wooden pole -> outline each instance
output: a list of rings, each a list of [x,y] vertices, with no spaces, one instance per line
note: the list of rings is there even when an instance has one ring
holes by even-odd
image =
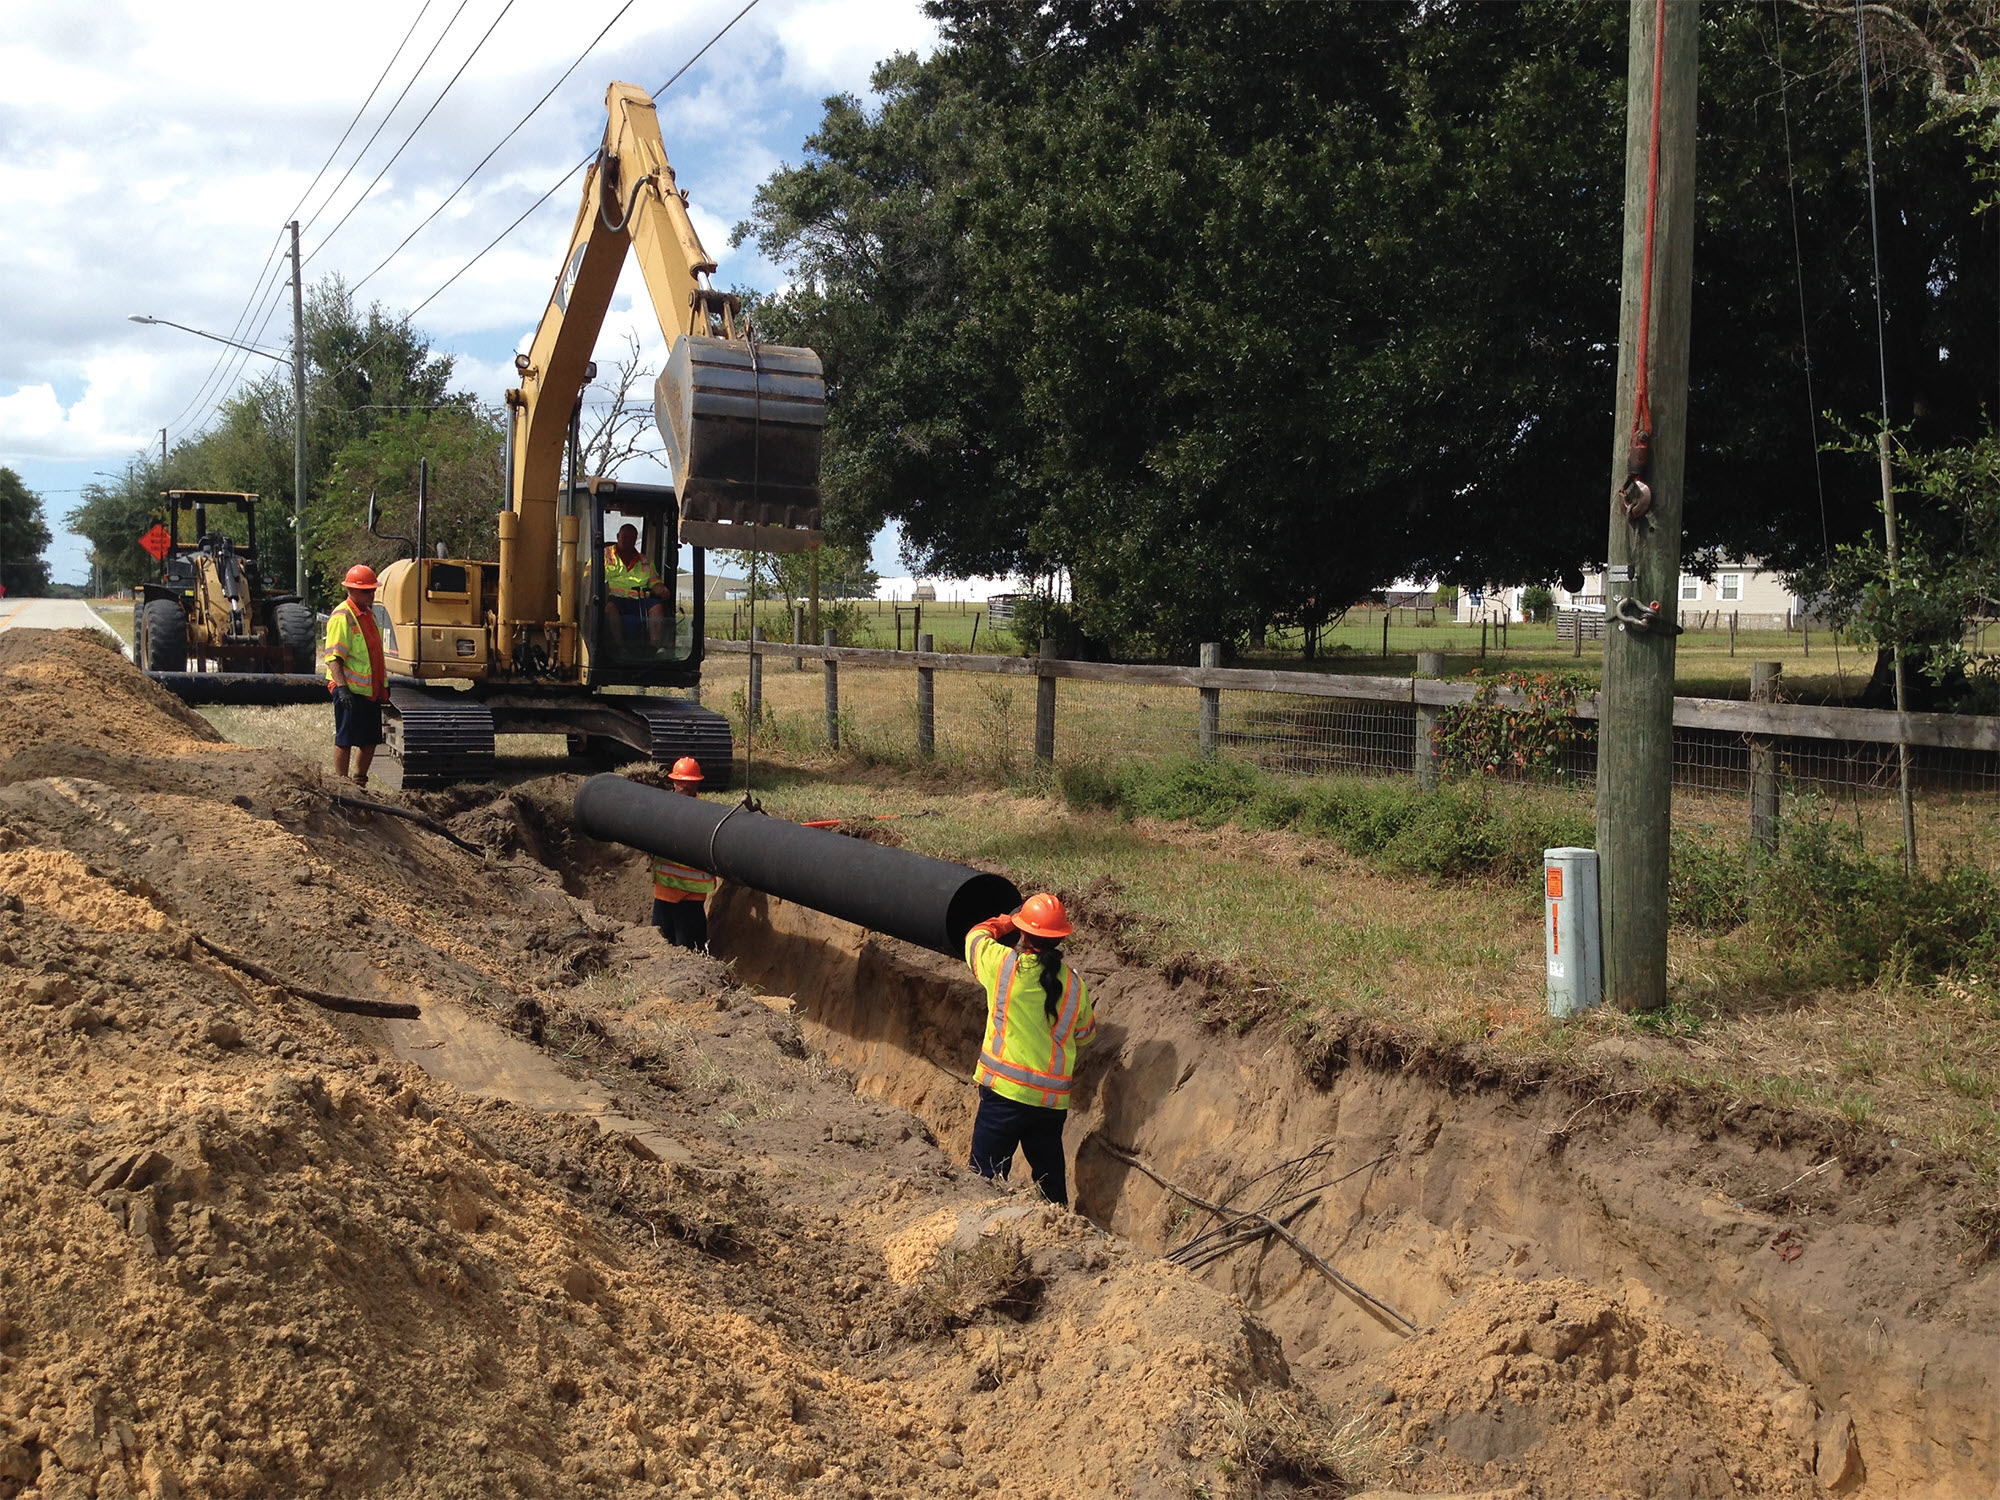
[[[798,645],[804,642],[805,615],[805,606],[797,604],[792,607],[792,644]],[[805,659],[796,655],[793,659],[794,671],[801,671],[805,670]]]
[[[1601,696],[1597,820],[1606,998],[1627,1011],[1657,1010],[1667,999],[1668,868],[1673,756],[1672,718],[1682,527],[1692,270],[1698,6],[1690,0],[1664,4],[1664,35],[1656,35],[1656,0],[1633,0],[1630,7],[1626,181],[1619,363],[1607,557],[1607,626]],[[1645,514],[1630,520],[1619,496],[1630,474],[1648,227],[1654,244],[1647,359],[1651,422],[1650,461],[1642,471],[1651,499]],[[1657,200],[1649,203],[1656,53],[1659,69]],[[1646,629],[1618,617],[1625,601],[1659,610]]]
[[[1753,870],[1760,857],[1775,853],[1778,843],[1779,795],[1775,741],[1768,735],[1749,736],[1750,761],[1750,839]],[[1776,702],[1782,670],[1781,662],[1753,662],[1751,666],[1751,700],[1757,702]]]
[[[823,663],[825,675],[824,679],[826,734],[829,750],[839,750],[839,715],[838,662],[828,657]],[[822,635],[822,644],[827,647],[837,646],[837,635],[833,629],[826,629]]]
[[[1390,610],[1385,605],[1382,633],[1381,657],[1386,660],[1389,654],[1389,634]]]
[[[920,666],[918,670],[917,699],[917,749],[920,756],[928,760],[935,755],[935,673],[933,668]],[[931,653],[934,648],[933,637],[927,633],[915,637],[916,652],[923,654]]]
[[[1198,751],[1203,758],[1213,758],[1217,752],[1219,736],[1219,688],[1198,688],[1200,699],[1198,717]],[[1221,664],[1221,648],[1219,643],[1201,643],[1199,655],[1200,667],[1207,669],[1219,668]]]
[[[1415,709],[1416,732],[1412,763],[1418,788],[1429,790],[1437,784],[1439,766],[1434,737],[1438,716],[1437,707],[1418,702]],[[1417,654],[1416,677],[1435,679],[1444,676],[1444,653],[1437,651],[1421,651]]]
[[[1035,730],[1035,757],[1045,763],[1052,763],[1054,751],[1056,703],[1056,679],[1050,675],[1039,675],[1037,683],[1037,696]],[[1045,661],[1055,657],[1055,640],[1046,637],[1039,640],[1038,659]]]

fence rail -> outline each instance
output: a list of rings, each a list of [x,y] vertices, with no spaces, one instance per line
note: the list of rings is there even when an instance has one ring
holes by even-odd
[[[1426,676],[1376,676],[1239,668],[1099,663],[1063,659],[710,639],[703,690],[805,754],[833,751],[887,759],[950,760],[1006,780],[1031,761],[1056,764],[1196,755],[1233,760],[1284,776],[1413,776],[1421,787],[1433,785],[1445,768],[1433,733],[1443,714],[1480,694],[1478,684]],[[1712,828],[1750,830],[1773,796],[1816,796],[1886,847],[1901,841],[1895,797],[1898,745],[1908,743],[1934,846],[1982,864],[2000,863],[2000,718],[1823,707],[1681,696],[1674,701],[1675,817]],[[1587,799],[1597,771],[1595,694],[1574,702],[1575,736],[1551,796]],[[770,656],[822,662],[822,672],[769,669]],[[1525,707],[1522,694],[1500,687],[1492,698],[1502,708]]]
[[[1471,701],[1480,690],[1474,684],[1423,678],[1311,673],[1256,669],[1103,663],[1041,657],[993,656],[709,639],[706,651],[798,657],[870,667],[1042,677],[1111,684],[1186,688],[1444,707]],[[1677,696],[1674,701],[1674,727],[1769,736],[1922,746],[2000,754],[2000,717],[1842,708]],[[1600,716],[1596,694],[1578,697],[1573,716],[1594,721]],[[1500,707],[1519,708],[1527,701],[1517,690],[1498,688],[1493,699]]]

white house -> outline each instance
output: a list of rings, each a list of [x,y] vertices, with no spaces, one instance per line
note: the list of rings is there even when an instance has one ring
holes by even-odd
[[[1694,628],[1723,628],[1733,613],[1740,629],[1781,629],[1793,626],[1801,609],[1799,598],[1786,587],[1780,575],[1755,563],[1728,562],[1719,564],[1710,579],[1684,572],[1679,584],[1678,619]],[[1461,588],[1457,613],[1459,623],[1506,620],[1516,624],[1526,619],[1520,603],[1527,587],[1485,588],[1470,586]],[[1592,573],[1584,576],[1582,589],[1574,594],[1558,585],[1549,586],[1557,609],[1604,610],[1604,574]]]

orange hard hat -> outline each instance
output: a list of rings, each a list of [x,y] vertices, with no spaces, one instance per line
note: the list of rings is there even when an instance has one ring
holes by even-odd
[[[683,756],[674,762],[669,774],[669,780],[676,782],[700,782],[706,779],[697,760],[690,756]]]
[[[378,587],[377,576],[371,567],[362,563],[357,563],[348,570],[343,581],[345,587],[353,589],[364,589],[371,590]]]
[[[1055,895],[1047,893],[1038,893],[1028,898],[1014,917],[1014,924],[1017,929],[1035,936],[1050,939],[1060,939],[1070,935],[1073,929],[1062,904]]]

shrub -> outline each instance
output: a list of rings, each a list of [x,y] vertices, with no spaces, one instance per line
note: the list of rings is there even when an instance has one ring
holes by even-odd
[[[1522,610],[1528,620],[1537,623],[1545,623],[1553,616],[1554,598],[1552,591],[1544,585],[1533,585],[1524,590],[1521,599]]]
[[[1910,982],[1927,980],[1956,969],[1978,969],[2000,959],[2000,879],[1978,867],[1953,865],[1933,874],[1906,875],[1899,860],[1868,855],[1857,832],[1835,823],[1830,811],[1813,809],[1786,822],[1777,855],[1759,875],[1771,898],[1758,904],[1756,921],[1777,950],[1837,977],[1867,982],[1882,978]]]
[[[1752,881],[1749,861],[1743,848],[1729,846],[1708,827],[1695,830],[1675,828],[1671,837],[1668,887],[1669,923],[1701,933],[1716,933],[1737,927],[1748,918]]]
[[[1573,716],[1577,698],[1588,684],[1576,673],[1507,673],[1478,680],[1473,700],[1440,710],[1432,741],[1446,775],[1515,775],[1551,781],[1566,774],[1570,752],[1584,735]],[[1519,691],[1527,701],[1518,709],[1502,707],[1496,699],[1502,685]]]

